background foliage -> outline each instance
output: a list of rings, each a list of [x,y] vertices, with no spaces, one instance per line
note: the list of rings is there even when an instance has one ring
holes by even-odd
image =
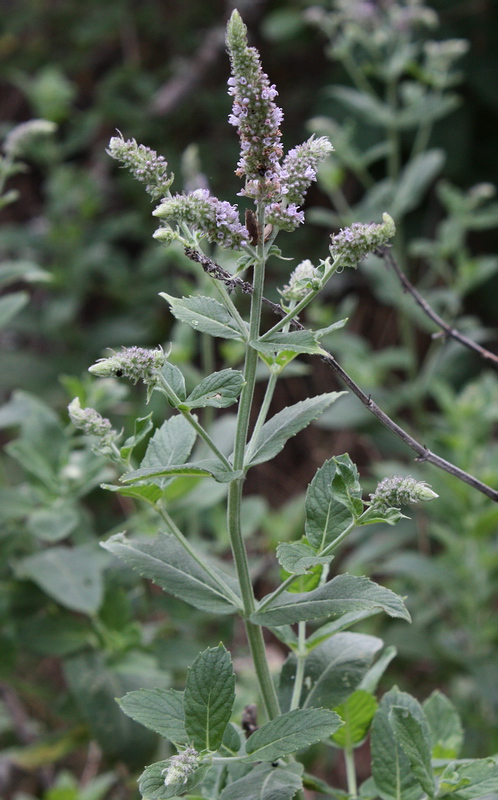
[[[214,635],[235,643],[241,633],[227,621],[197,612],[142,583],[98,548],[98,540],[122,529],[154,532],[154,520],[126,498],[110,499],[97,487],[114,479],[112,467],[92,454],[68,428],[65,405],[77,393],[131,434],[129,419],[157,410],[114,381],[94,383],[85,372],[106,346],[175,342],[175,357],[193,381],[215,362],[235,363],[235,351],[210,352],[171,320],[157,292],[188,293],[197,278],[181,251],[163,250],[150,238],[155,226],[145,194],[104,152],[116,129],[165,154],[180,183],[205,180],[216,194],[233,202],[239,187],[232,170],[237,158],[237,141],[225,122],[231,105],[224,86],[228,73],[222,37],[228,10],[223,3],[129,2],[87,3],[20,0],[2,13],[2,129],[5,136],[15,124],[38,116],[56,123],[57,132],[38,141],[22,157],[28,168],[7,179],[6,190],[18,190],[19,198],[3,208],[0,235],[1,275],[9,305],[1,321],[2,427],[6,447],[2,463],[0,616],[3,622],[0,657],[3,705],[0,727],[7,765],[0,791],[8,798],[22,791],[51,800],[135,796],[133,773],[152,757],[158,742],[122,714],[113,699],[136,687],[173,687],[187,664]],[[497,588],[497,510],[487,499],[435,469],[420,464],[354,400],[347,399],[317,427],[298,436],[275,461],[255,469],[248,482],[245,515],[261,591],[271,588],[273,563],[266,551],[302,533],[295,503],[319,465],[333,454],[349,451],[367,482],[399,470],[430,481],[442,499],[398,527],[361,530],[339,568],[375,576],[408,598],[414,624],[409,628],[375,619],[370,628],[399,649],[388,678],[421,698],[440,686],[451,696],[465,719],[469,756],[498,750],[497,633],[493,620]],[[441,18],[435,39],[462,37],[471,41],[455,90],[461,101],[435,124],[429,144],[446,155],[403,216],[407,271],[440,312],[492,349],[496,306],[497,209],[492,199],[473,206],[469,190],[478,182],[498,183],[496,145],[498,102],[498,13],[493,4],[432,2]],[[433,449],[496,487],[498,474],[494,436],[498,413],[495,373],[454,343],[431,339],[432,330],[381,263],[372,258],[352,277],[342,277],[314,313],[324,324],[348,314],[350,323],[333,345],[336,354],[361,387]],[[285,144],[289,148],[331,118],[346,129],[355,115],[329,89],[352,84],[343,61],[327,56],[328,38],[309,18],[309,2],[269,2],[238,4],[286,113]],[[336,155],[307,201],[314,226],[294,235],[290,257],[323,258],[330,232],[360,216],[365,193],[336,128]],[[227,545],[219,484],[203,482],[193,489],[176,482],[175,513],[197,538],[224,555]],[[340,388],[322,365],[303,360],[302,372],[284,381],[274,410],[313,394]],[[361,154],[383,139],[360,111],[355,144]],[[241,660],[238,670],[250,696],[253,678]],[[354,211],[351,219],[337,204],[339,188]],[[220,443],[232,421],[227,413],[218,422]],[[289,268],[281,261],[273,279],[281,286]],[[372,166],[376,184],[385,178],[381,161]],[[401,141],[401,154],[408,158],[408,140]]]

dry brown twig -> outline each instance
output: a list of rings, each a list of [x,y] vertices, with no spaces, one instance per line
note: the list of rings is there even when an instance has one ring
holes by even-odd
[[[339,378],[356,396],[375,417],[417,454],[417,461],[430,463],[471,486],[494,501],[498,503],[498,491],[489,486],[463,470],[434,453],[415,439],[388,416],[353,380],[330,352],[321,358],[336,374]],[[252,285],[248,282],[233,276],[210,258],[190,248],[185,248],[186,255],[192,260],[200,264],[203,268],[213,279],[222,281],[230,289],[239,288],[246,293],[252,293]],[[285,312],[281,306],[264,298],[265,304],[275,313],[279,316],[284,316]],[[300,329],[304,327],[297,320],[293,323],[295,328]]]

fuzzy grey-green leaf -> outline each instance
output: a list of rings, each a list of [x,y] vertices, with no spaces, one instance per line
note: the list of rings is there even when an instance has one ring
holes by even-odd
[[[241,391],[244,384],[243,374],[239,371],[231,369],[226,369],[219,372],[216,372],[208,376],[198,384],[182,405],[188,408],[204,407],[211,406],[221,408],[227,407],[231,405],[235,402]]]
[[[196,330],[218,337],[223,338],[244,340],[248,334],[240,329],[237,321],[233,318],[222,304],[213,298],[202,296],[185,297],[181,299],[173,297],[162,291],[160,295],[165,298],[170,305],[171,313],[179,320],[187,323]]]

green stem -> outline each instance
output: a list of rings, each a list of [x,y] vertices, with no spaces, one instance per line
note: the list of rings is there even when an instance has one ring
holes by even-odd
[[[278,374],[273,371],[270,375],[266,389],[264,398],[255,424],[246,451],[246,462],[249,462],[251,458],[254,445],[257,439],[259,433],[266,419],[273,396],[278,378]]]
[[[298,649],[296,654],[297,662],[294,685],[291,701],[290,710],[293,710],[299,708],[300,704],[304,675],[307,654],[306,645],[306,622],[298,622]]]
[[[240,609],[241,603],[240,599],[215,571],[211,568],[205,558],[194,549],[168,513],[161,505],[153,505],[167,526],[169,530],[194,560],[211,578],[221,589],[224,599],[229,595],[233,603]]]
[[[243,478],[230,482],[228,494],[228,529],[232,552],[240,585],[247,636],[264,705],[269,719],[275,718],[280,712],[278,700],[269,669],[261,627],[255,625],[248,620],[255,609],[255,602],[246,549],[243,541],[241,527],[241,509]],[[234,447],[233,466],[234,470],[244,470],[245,451],[256,378],[258,354],[249,344],[246,350],[244,370],[244,386],[240,398]],[[265,253],[264,242],[258,244],[257,257],[254,264],[253,291],[251,299],[250,326],[250,341],[259,337],[265,268]],[[264,206],[259,206],[258,211],[258,223],[260,231],[264,229]]]
[[[344,754],[348,791],[350,798],[356,798],[358,793],[357,788],[356,772],[355,768],[354,751],[351,746],[344,747]]]

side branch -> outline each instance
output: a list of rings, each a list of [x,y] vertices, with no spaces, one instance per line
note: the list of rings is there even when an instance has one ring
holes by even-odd
[[[395,422],[360,388],[340,365],[331,353],[327,353],[322,356],[322,360],[334,371],[339,378],[358,398],[381,423],[390,430],[417,454],[417,461],[430,463],[452,475],[476,489],[494,501],[498,503],[498,492],[473,476],[437,455],[416,440]],[[229,289],[239,288],[246,293],[252,293],[252,285],[232,275],[207,256],[189,248],[185,248],[186,255],[192,260],[200,264],[207,273],[215,279],[223,281]],[[281,306],[263,298],[263,302],[275,313],[280,316],[286,315]],[[294,327],[298,329],[304,329],[300,322],[294,321]]]
[[[483,358],[497,366],[498,366],[498,356],[480,345],[446,323],[431,307],[417,290],[410,282],[397,263],[389,249],[385,247],[380,247],[374,252],[379,256],[392,268],[398,277],[403,287],[414,299],[419,306],[429,318],[449,336],[459,342],[464,346],[476,352]]]

